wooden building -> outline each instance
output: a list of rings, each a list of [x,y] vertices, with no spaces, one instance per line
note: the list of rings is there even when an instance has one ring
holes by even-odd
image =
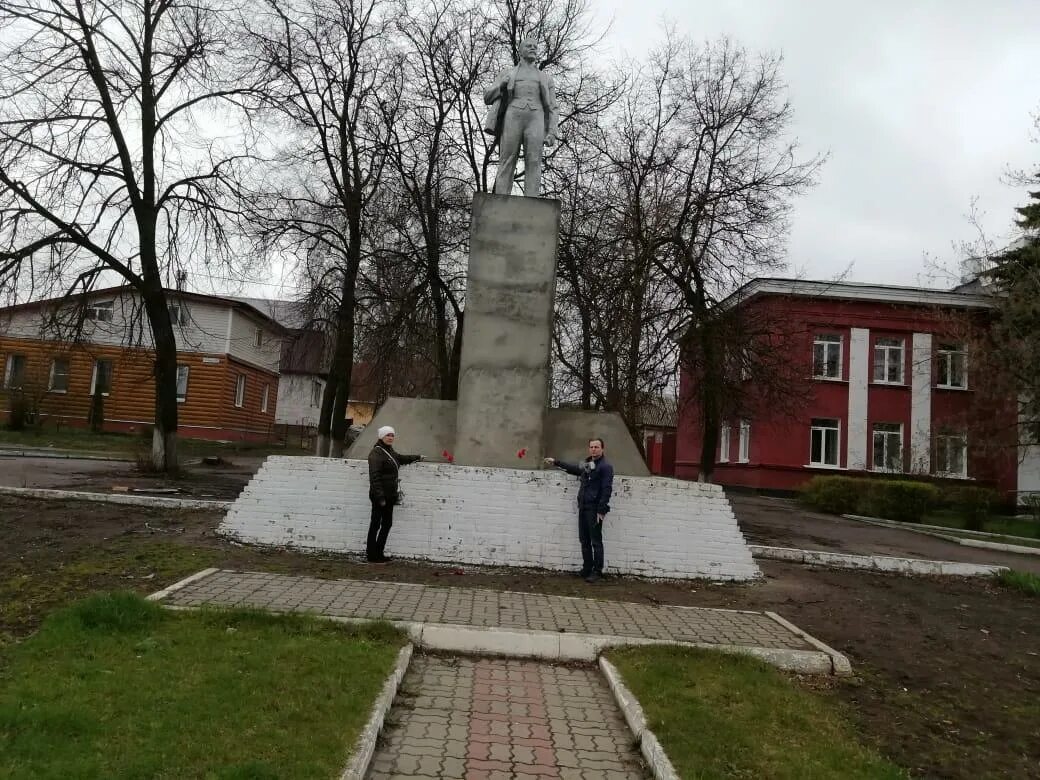
[[[29,421],[83,427],[89,424],[93,407],[100,408],[104,430],[135,431],[154,423],[153,349],[150,330],[137,294],[125,285],[67,298],[36,301],[0,309],[0,420],[9,420],[13,411],[26,415]],[[226,440],[266,439],[274,423],[278,401],[279,363],[284,327],[252,305],[230,298],[171,290],[168,294],[178,349],[179,432],[182,436]]]

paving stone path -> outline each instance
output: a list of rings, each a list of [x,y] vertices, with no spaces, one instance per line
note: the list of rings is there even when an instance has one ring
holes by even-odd
[[[273,574],[220,570],[171,593],[163,602],[184,606],[252,606],[282,612],[308,611],[334,616],[590,634],[781,649],[815,650],[806,640],[764,613],[674,606],[659,606],[537,594],[353,580],[329,580]]]
[[[630,732],[596,667],[574,667],[500,659],[451,658],[416,654],[402,684],[367,776],[369,780],[396,780],[400,778],[463,778],[471,780],[558,778],[565,780],[616,780],[647,777]]]

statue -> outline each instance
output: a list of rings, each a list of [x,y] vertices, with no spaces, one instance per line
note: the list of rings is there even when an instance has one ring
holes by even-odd
[[[528,35],[519,46],[520,64],[502,71],[493,86],[484,93],[484,100],[489,106],[483,130],[499,139],[500,159],[494,187],[494,193],[508,195],[511,191],[521,142],[524,149],[524,196],[538,198],[540,189],[543,144],[551,146],[557,140],[559,115],[553,79],[535,65],[538,49],[536,40]]]

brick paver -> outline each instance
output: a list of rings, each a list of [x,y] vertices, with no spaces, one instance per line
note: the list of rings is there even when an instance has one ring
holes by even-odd
[[[456,658],[416,655],[396,699],[369,770],[368,780],[388,780],[408,777],[486,779],[497,778],[555,778],[581,780],[646,777],[640,757],[633,746],[633,738],[602,678],[594,667],[572,667],[509,660]]]
[[[280,612],[311,612],[335,616],[435,623],[637,637],[677,641],[803,650],[816,649],[800,637],[763,613],[673,606],[660,606],[524,593],[351,580],[330,580],[265,573],[255,573],[221,570],[168,595],[164,602],[184,606],[216,605],[257,607]]]

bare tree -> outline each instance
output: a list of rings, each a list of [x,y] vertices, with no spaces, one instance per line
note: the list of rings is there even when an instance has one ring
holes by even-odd
[[[107,271],[124,281],[140,296],[154,345],[155,411],[152,459],[155,468],[173,471],[177,466],[176,344],[165,291],[176,269],[185,267],[199,250],[209,262],[228,256],[229,197],[237,191],[236,168],[242,157],[240,137],[227,144],[213,126],[212,110],[226,110],[248,87],[229,44],[228,9],[218,3],[181,0],[96,0],[86,3],[57,0],[0,0],[0,277],[0,287],[72,293],[90,289]]]
[[[319,421],[318,455],[341,456],[346,435],[346,414],[354,358],[358,279],[366,253],[366,231],[373,198],[378,194],[386,167],[390,135],[401,102],[403,69],[400,53],[392,46],[393,6],[379,0],[264,0],[263,12],[247,20],[249,34],[265,67],[264,104],[282,117],[288,140],[279,152],[285,166],[283,178],[260,200],[254,212],[265,249],[275,252],[289,247],[308,259],[315,308],[329,310],[333,349]]]
[[[692,390],[702,418],[701,479],[711,479],[721,416],[740,396],[727,368],[733,354],[752,356],[766,353],[752,348],[761,327],[736,327],[733,313],[725,313],[716,305],[723,297],[757,274],[781,267],[791,198],[811,185],[821,158],[800,159],[796,144],[785,137],[792,110],[784,98],[779,57],[755,57],[727,40],[699,46],[670,34],[637,77],[617,119],[601,133],[600,149],[610,163],[620,247],[630,259],[634,291],[641,292],[658,278],[666,282],[677,304],[670,328],[696,381]],[[634,337],[627,344],[632,366],[640,344]],[[636,307],[655,299],[645,293],[634,300]],[[734,334],[745,333],[749,340],[742,346]],[[630,376],[627,390],[631,396],[634,379]]]

